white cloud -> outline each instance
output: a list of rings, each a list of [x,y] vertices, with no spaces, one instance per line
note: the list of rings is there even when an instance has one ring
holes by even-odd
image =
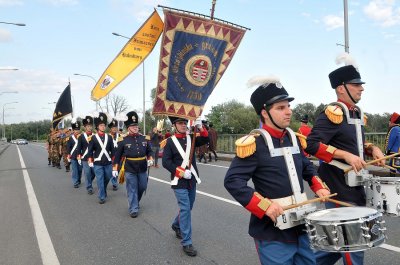
[[[23,5],[23,2],[19,0],[0,0],[0,6],[12,6]]]
[[[333,30],[337,28],[340,28],[344,26],[344,22],[343,17],[334,15],[328,15],[322,18],[323,22],[327,28],[327,30]]]
[[[311,17],[311,14],[306,12],[304,12],[300,14],[303,16],[306,17]]]
[[[0,28],[0,42],[8,42],[12,40],[11,33],[8,31],[4,29]]]
[[[145,21],[148,17],[158,5],[163,5],[168,6],[169,1],[167,0],[110,0],[110,1],[114,8],[128,13],[134,17],[139,21]]]
[[[42,2],[48,3],[55,6],[75,5],[79,4],[79,0],[42,0]]]
[[[373,0],[368,3],[368,5],[364,7],[364,12],[367,17],[375,21],[383,27],[389,27],[394,26],[400,24],[400,7],[396,7],[395,0]]]

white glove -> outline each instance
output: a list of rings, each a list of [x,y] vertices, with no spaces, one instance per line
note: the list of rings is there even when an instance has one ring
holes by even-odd
[[[118,171],[114,170],[113,169],[112,174],[113,178],[117,178],[119,174]]]
[[[187,179],[191,179],[191,176],[192,174],[190,170],[186,169],[184,173],[184,174],[183,178]]]
[[[89,163],[88,162],[88,166],[92,168],[93,166],[94,168],[94,166],[93,162]]]
[[[202,121],[200,117],[196,119],[194,125],[199,129],[203,128],[202,127]]]
[[[68,158],[67,156],[67,160],[70,164],[71,160],[69,157]]]
[[[82,165],[82,163],[81,159],[79,159],[77,160],[79,165]]]
[[[147,160],[147,166],[150,167],[154,165],[154,160]]]

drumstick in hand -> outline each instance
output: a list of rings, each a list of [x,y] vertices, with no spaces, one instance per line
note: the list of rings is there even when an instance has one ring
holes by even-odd
[[[291,209],[304,205],[311,203],[312,203],[324,200],[331,197],[337,196],[337,193],[333,193],[335,194],[332,194],[318,198],[307,200],[300,203],[286,206],[282,207],[284,209],[282,210],[287,210]]]
[[[327,198],[326,201],[327,201],[338,204],[339,205],[347,207],[351,207],[354,205],[345,202],[329,198]]]
[[[400,155],[400,153],[395,153],[378,159],[372,160],[366,163],[366,165],[370,165],[380,161],[383,160],[389,159],[394,157]],[[354,169],[351,167],[347,168],[349,169],[344,170],[344,173],[348,173],[350,171]]]

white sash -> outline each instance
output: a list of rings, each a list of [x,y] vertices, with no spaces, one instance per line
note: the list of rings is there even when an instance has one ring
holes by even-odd
[[[117,148],[118,146],[118,137],[119,137],[118,133],[116,133],[115,138],[115,140],[112,136],[113,144],[114,148]]]
[[[87,145],[86,149],[81,158],[83,158],[87,155],[88,151],[88,147]],[[85,139],[89,146],[89,144],[88,137],[86,133],[87,132],[83,133]]]
[[[175,145],[183,160],[181,166],[182,168],[186,168],[189,162],[189,159],[191,147],[191,138],[188,134],[186,138],[187,138],[186,150],[184,151],[181,145],[177,139],[176,136],[172,136],[171,138]],[[198,184],[202,183],[201,182],[200,178],[199,178],[197,173],[193,166],[194,165],[191,165],[190,170],[194,176]],[[177,185],[178,183],[179,178],[175,176],[173,180],[171,181],[171,185]]]
[[[77,147],[78,143],[77,139],[76,139],[75,135],[71,134],[73,135],[71,136],[74,141],[74,145],[70,153],[70,155],[72,155]]]
[[[97,139],[101,148],[101,151],[98,157],[93,160],[96,161],[101,161],[101,159],[103,155],[104,154],[108,160],[109,161],[111,161],[111,159],[106,149],[106,148],[108,141],[108,134],[105,134],[105,139],[104,143],[103,143],[98,135],[99,134],[95,134],[95,136]]]

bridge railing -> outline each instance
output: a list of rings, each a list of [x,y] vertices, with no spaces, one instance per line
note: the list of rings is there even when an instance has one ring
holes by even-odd
[[[217,147],[217,151],[223,153],[235,153],[235,141],[245,135],[241,134],[219,134],[218,136]],[[376,132],[372,133],[367,133],[365,134],[366,142],[370,142],[379,147],[380,147],[383,152],[384,152],[385,140],[386,133],[379,133]]]

